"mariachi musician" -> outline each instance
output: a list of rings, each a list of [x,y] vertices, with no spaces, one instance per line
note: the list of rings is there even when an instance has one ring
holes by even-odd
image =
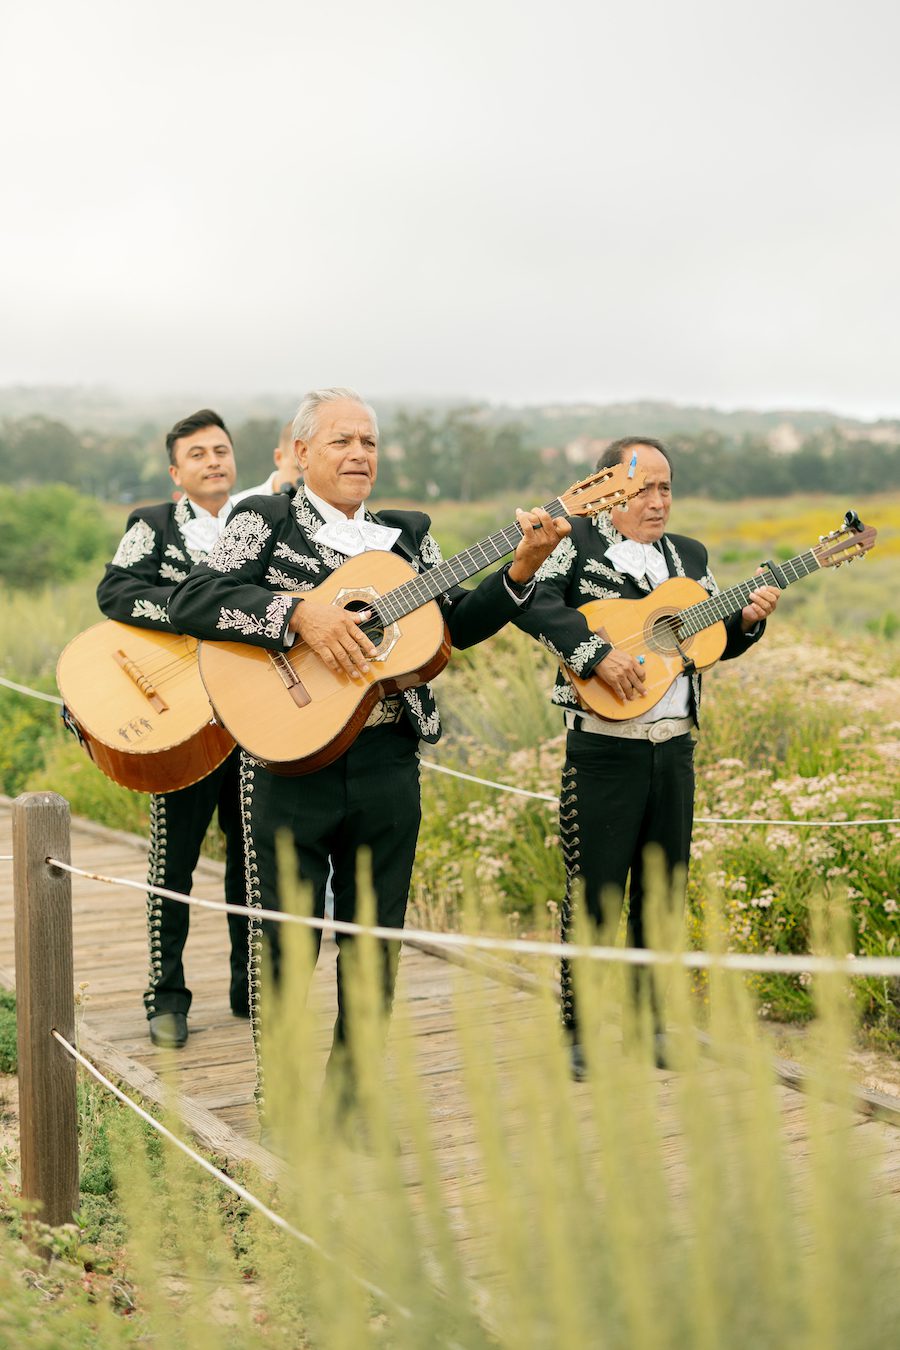
[[[231,509],[236,472],[232,440],[220,416],[208,408],[176,422],[166,437],[170,477],[182,494],[177,502],[139,508],[130,514],[126,531],[97,591],[99,607],[109,619],[136,626],[175,632],[167,606],[177,583],[187,576],[192,565],[204,561],[220,536]],[[239,760],[236,748],[214,771],[195,783],[177,791],[151,795],[148,883],[188,894],[204,838],[215,811],[226,842],[225,900],[233,905],[247,904],[239,789]],[[183,954],[189,928],[189,908],[184,903],[160,897],[148,890],[149,978],[144,1000],[152,1043],[176,1049],[186,1043],[192,994],[186,983]],[[230,955],[230,1006],[236,1017],[249,1017],[248,920],[229,913]]]
[[[331,387],[306,395],[294,421],[294,448],[304,483],[292,498],[284,495],[241,501],[211,556],[181,583],[171,600],[170,613],[180,630],[205,639],[247,642],[282,652],[296,640],[306,643],[328,668],[360,681],[376,651],[351,610],[302,598],[348,558],[368,550],[394,550],[421,572],[442,561],[427,515],[413,511],[366,509],[377,473],[378,433],[374,411],[352,390]],[[300,875],[312,888],[314,914],[322,918],[330,856],[333,864],[334,918],[353,921],[356,913],[356,864],[360,848],[370,853],[378,925],[403,926],[420,818],[418,744],[438,740],[441,724],[431,691],[426,684],[378,701],[356,740],[330,764],[302,776],[280,777],[245,755],[242,770],[243,805],[248,823],[249,905],[278,907],[275,834],[285,829],[294,840]],[[522,536],[512,561],[471,590],[454,585],[439,600],[453,643],[463,648],[486,639],[528,606],[537,569],[570,527],[537,511],[517,514]],[[342,1112],[356,1105],[347,1048],[340,954],[338,960],[338,1012],[327,1076],[337,1109]],[[257,1003],[261,952],[258,930],[251,920],[251,1018],[258,1033]],[[396,958],[383,948],[385,1006],[389,1008],[396,974]],[[275,979],[281,974],[278,923],[265,923]]]
[[[623,463],[644,476],[643,489],[631,502],[588,520],[574,519],[572,532],[540,569],[534,601],[515,622],[542,643],[562,662],[551,700],[563,708],[568,731],[560,797],[560,837],[568,881],[561,912],[563,942],[571,938],[574,899],[583,892],[589,917],[597,926],[614,926],[615,916],[604,909],[603,895],[618,894],[620,905],[629,876],[629,945],[644,946],[644,851],[649,844],[661,848],[669,874],[685,875],[690,853],[694,801],[693,732],[699,722],[701,679],[694,671],[678,675],[661,699],[644,712],[641,707],[645,677],[642,655],[611,646],[600,633],[593,633],[579,607],[595,600],[638,601],[671,577],[692,577],[710,594],[717,593],[704,545],[693,538],[665,533],[672,500],[672,467],[668,452],[656,439],[631,437],[613,442],[600,457],[597,469]],[[776,587],[760,585],[744,608],[727,618],[723,660],[740,656],[758,641],[779,597]],[[562,961],[562,1020],[569,1039],[572,1073],[577,1080],[586,1074],[569,961]],[[632,716],[605,720],[584,708],[564,670],[584,679],[599,681]],[[665,1047],[660,1010],[654,1008],[657,1063],[664,1064]]]

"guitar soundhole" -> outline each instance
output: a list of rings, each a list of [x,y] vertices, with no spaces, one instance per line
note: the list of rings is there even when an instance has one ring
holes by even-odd
[[[373,617],[362,624],[362,630],[377,649],[384,640],[384,626],[378,615],[373,613]],[[353,599],[344,605],[345,610],[358,612],[365,610],[371,610],[371,603],[361,599]]]
[[[647,644],[655,651],[662,654],[673,653],[677,651],[676,638],[683,643],[687,640],[678,633],[680,615],[672,612],[655,616],[648,627],[647,634]]]

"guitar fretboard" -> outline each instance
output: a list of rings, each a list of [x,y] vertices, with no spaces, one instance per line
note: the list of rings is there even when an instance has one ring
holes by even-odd
[[[522,535],[521,526],[516,522],[381,596],[373,606],[383,624],[393,622],[410,613],[447,591],[452,585],[460,583],[513,551]],[[555,519],[565,515],[567,510],[559,497],[543,508]]]
[[[777,580],[763,566],[763,575],[755,576],[726,589],[682,611],[678,618],[677,631],[680,636],[689,637],[714,624],[730,617],[746,606],[753,591],[766,584],[778,586]],[[811,549],[777,566],[789,585],[817,570],[820,566],[814,549]]]

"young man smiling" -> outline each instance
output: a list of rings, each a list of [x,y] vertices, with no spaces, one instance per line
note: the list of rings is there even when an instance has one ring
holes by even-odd
[[[138,626],[176,632],[168,613],[169,599],[177,583],[186,577],[192,565],[204,560],[220,536],[231,509],[236,472],[232,441],[224,423],[216,412],[205,408],[176,423],[166,437],[171,482],[183,493],[178,500],[132,511],[125,533],[97,591],[99,607],[108,618]],[[195,784],[175,792],[151,796],[151,830],[148,869],[148,884],[188,893],[204,837],[215,810],[226,841],[225,900],[244,906],[246,897],[240,805],[238,752],[234,750],[219,768]],[[193,998],[185,980],[182,957],[189,927],[189,907],[175,901],[162,899],[148,892],[149,981],[144,997],[151,1041],[160,1046],[180,1047],[188,1037],[187,1015]],[[228,920],[231,943],[230,1004],[235,1016],[249,1016],[247,920],[230,914]]]

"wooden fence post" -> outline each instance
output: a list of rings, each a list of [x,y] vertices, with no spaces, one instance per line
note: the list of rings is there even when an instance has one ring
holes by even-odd
[[[71,876],[47,865],[48,856],[70,862],[69,805],[56,793],[28,793],[13,802],[14,901],[18,1063],[22,1193],[27,1200],[40,1202],[39,1220],[53,1226],[71,1222],[78,1203],[78,1148],[75,1061],[51,1035],[53,1028],[73,1044],[75,1039]]]

